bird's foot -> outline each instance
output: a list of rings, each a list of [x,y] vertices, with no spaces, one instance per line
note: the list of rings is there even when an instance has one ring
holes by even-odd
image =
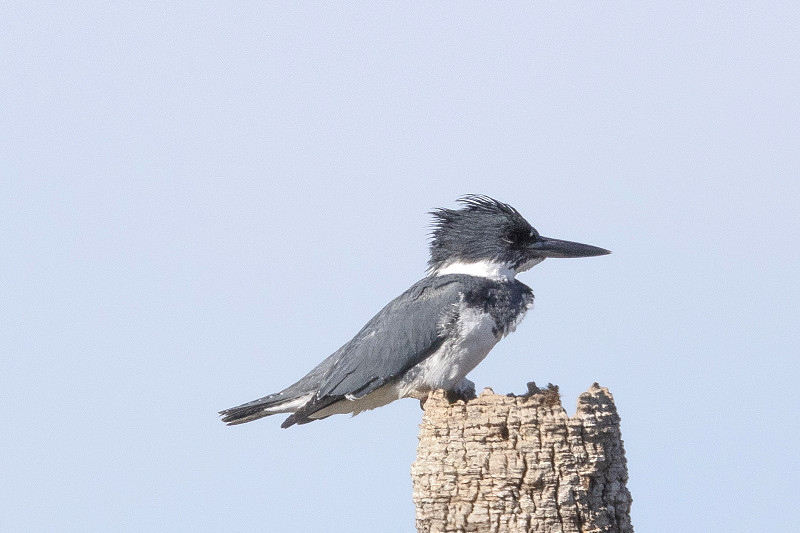
[[[477,397],[475,383],[465,378],[452,389],[447,391],[446,394],[447,398],[450,403],[454,403],[462,399],[465,403]]]

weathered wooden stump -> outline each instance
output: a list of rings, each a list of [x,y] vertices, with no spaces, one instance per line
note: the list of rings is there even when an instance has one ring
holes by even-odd
[[[579,397],[576,415],[570,419],[561,405],[557,387],[540,390],[531,382],[528,395],[496,395],[488,388],[475,399],[450,403],[442,390],[432,393],[424,405],[424,415],[420,428],[418,454],[411,471],[413,479],[418,531],[434,533],[499,532],[598,532],[633,533],[630,517],[631,496],[626,486],[627,470],[617,411],[610,392],[596,383]]]

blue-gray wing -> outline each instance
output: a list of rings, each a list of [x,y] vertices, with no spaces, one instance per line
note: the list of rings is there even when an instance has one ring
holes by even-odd
[[[360,398],[401,376],[408,370],[432,354],[442,345],[447,327],[456,319],[457,305],[464,289],[462,281],[456,276],[424,278],[387,305],[364,326],[353,338],[314,369],[304,380],[313,376],[319,386],[313,398],[287,420],[284,424],[303,423],[313,413],[345,398],[354,399]]]

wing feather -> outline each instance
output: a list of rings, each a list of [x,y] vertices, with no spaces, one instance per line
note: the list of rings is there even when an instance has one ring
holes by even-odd
[[[347,343],[328,358],[326,371],[315,396],[287,420],[288,425],[309,421],[308,416],[344,398],[353,399],[360,398],[397,379],[408,370],[435,352],[444,342],[446,325],[452,323],[452,316],[463,290],[462,284],[456,276],[424,278],[386,306],[374,317]]]

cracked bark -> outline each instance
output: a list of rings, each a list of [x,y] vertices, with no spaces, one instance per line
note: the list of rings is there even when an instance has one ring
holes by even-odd
[[[418,454],[411,470],[418,532],[430,533],[502,532],[633,533],[630,516],[631,496],[626,486],[627,470],[617,411],[610,392],[596,383],[579,397],[576,414],[570,419],[561,405],[557,387],[541,390],[530,382],[528,395],[497,395],[487,388],[475,399],[450,403],[442,390],[432,393],[424,405],[424,415],[420,428]]]

